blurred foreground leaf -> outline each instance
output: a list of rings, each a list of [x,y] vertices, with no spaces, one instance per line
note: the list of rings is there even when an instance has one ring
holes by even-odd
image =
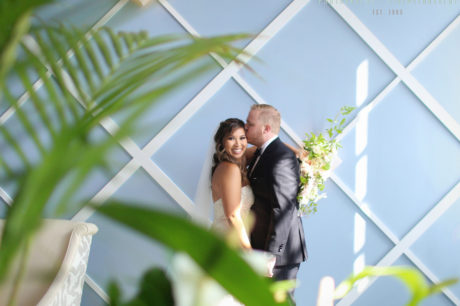
[[[110,301],[110,306],[148,306],[152,305],[161,306],[174,306],[174,300],[172,290],[171,283],[165,272],[158,268],[152,268],[145,272],[139,284],[139,291],[133,299],[123,304],[120,300],[120,290],[117,284],[113,283],[111,284],[109,289]]]
[[[452,285],[458,282],[458,279],[450,279],[437,284],[431,285],[426,281],[422,273],[415,268],[402,266],[382,267],[376,267],[371,266],[363,268],[363,271],[350,277],[337,286],[335,293],[335,298],[338,299],[343,298],[353,287],[358,281],[366,277],[385,276],[394,276],[403,282],[409,290],[411,294],[411,298],[407,305],[412,306],[418,305],[419,302],[430,295],[438,293],[445,287]]]
[[[245,305],[289,305],[287,301],[277,304],[270,290],[271,280],[257,274],[242,258],[236,251],[232,249],[220,238],[213,233],[183,218],[169,214],[141,207],[129,206],[113,202],[97,208],[98,212],[127,226],[161,243],[175,251],[187,253],[196,263],[230,293]]]

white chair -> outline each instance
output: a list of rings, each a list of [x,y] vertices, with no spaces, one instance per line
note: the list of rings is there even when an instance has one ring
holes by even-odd
[[[92,237],[98,230],[97,226],[89,223],[75,222],[66,220],[46,219],[32,241],[30,248],[24,276],[17,295],[17,306],[30,306],[34,305],[45,306],[56,305],[54,306],[80,305],[84,281]],[[14,279],[20,263],[17,257],[5,282],[0,287],[0,306],[6,305],[12,292]],[[4,220],[0,220],[0,236],[3,231]]]

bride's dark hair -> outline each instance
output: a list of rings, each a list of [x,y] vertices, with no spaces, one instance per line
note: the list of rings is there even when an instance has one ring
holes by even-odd
[[[214,136],[215,146],[215,152],[213,156],[213,163],[211,175],[213,175],[215,170],[220,162],[226,161],[238,165],[240,169],[242,177],[243,182],[246,178],[246,171],[245,167],[246,161],[244,154],[241,160],[238,160],[234,158],[226,152],[223,143],[225,138],[230,134],[237,128],[245,128],[245,124],[242,120],[235,118],[229,118],[224,121],[220,122],[219,128]]]

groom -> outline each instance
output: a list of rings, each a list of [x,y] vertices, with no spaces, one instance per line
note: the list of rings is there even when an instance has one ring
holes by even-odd
[[[248,177],[255,196],[255,201],[251,209],[254,213],[256,220],[251,236],[251,244],[253,248],[266,251],[275,255],[276,261],[272,276],[277,280],[295,279],[301,263],[307,259],[307,254],[303,228],[301,219],[298,215],[298,207],[297,196],[299,185],[299,164],[295,155],[278,137],[281,119],[279,113],[273,106],[265,104],[256,105],[252,106],[247,118],[246,129],[247,141],[258,148],[248,167]],[[293,291],[290,295],[293,299]]]

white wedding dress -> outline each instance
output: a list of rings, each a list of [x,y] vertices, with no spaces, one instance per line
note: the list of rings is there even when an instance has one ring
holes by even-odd
[[[218,199],[214,204],[214,218],[211,229],[223,235],[229,232],[230,226],[227,218],[224,211],[222,199]],[[241,192],[241,211],[240,209],[241,216],[244,220],[248,216],[250,209],[254,202],[254,195],[250,186],[251,185],[247,185],[242,187]],[[237,301],[234,297],[229,294],[227,294],[214,305],[221,306],[237,306],[244,305]]]
[[[214,217],[212,225],[212,229],[220,233],[225,234],[230,230],[230,226],[227,218],[224,211],[222,199],[218,199],[214,204]],[[247,185],[242,187],[241,192],[241,211],[240,209],[241,216],[244,220],[248,216],[250,209],[254,202],[254,195],[250,186],[251,185]]]

